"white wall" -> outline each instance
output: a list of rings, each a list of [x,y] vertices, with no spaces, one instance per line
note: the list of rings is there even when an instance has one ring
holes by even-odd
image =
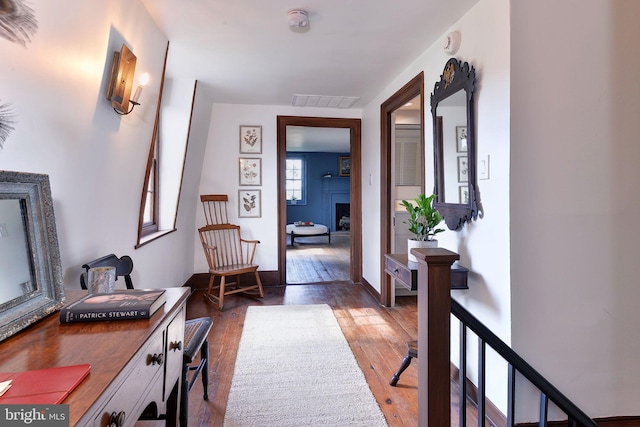
[[[243,238],[260,240],[261,243],[256,253],[256,261],[260,266],[260,270],[274,271],[278,269],[277,257],[278,227],[277,218],[277,116],[333,117],[338,118],[360,118],[360,110],[278,106],[225,104],[213,104],[208,141],[203,163],[202,176],[199,189],[200,194],[227,194],[229,198],[228,208],[229,220],[241,226]],[[262,216],[258,218],[238,218],[238,189],[260,189],[262,197]],[[248,187],[239,187],[239,157],[258,157],[262,159],[262,186]],[[240,125],[253,125],[262,126],[262,154],[239,154],[239,129]],[[195,272],[200,273],[208,271],[199,238],[196,238],[195,245],[196,256],[194,260]],[[196,226],[201,227],[206,224],[202,207],[198,198],[196,210]]]
[[[640,372],[636,363],[640,349],[638,330],[640,311],[637,307],[640,296],[636,268],[640,230],[635,223],[635,215],[640,209],[640,145],[637,141],[640,133],[640,87],[638,80],[640,33],[637,18],[640,14],[640,3],[621,0],[544,0],[536,2],[512,1],[511,210],[513,347],[593,417],[638,415],[637,395],[640,391]]]
[[[64,5],[46,0],[31,0],[29,4],[34,10],[40,28],[26,48],[0,38],[0,79],[3,83],[0,93],[2,103],[10,103],[17,115],[17,124],[0,152],[0,169],[48,174],[50,177],[65,285],[70,288],[79,288],[79,275],[83,263],[108,253],[129,254],[134,260],[134,283],[141,287],[181,286],[191,275],[193,229],[182,229],[136,250],[138,213],[167,40],[138,1],[114,0],[107,2],[88,2],[81,0],[65,0]],[[111,108],[105,97],[113,52],[119,49],[125,41],[137,57],[135,85],[141,73],[148,72],[151,78],[142,95],[141,104],[129,116],[119,116]],[[186,181],[196,181],[201,170],[187,167]],[[194,202],[185,205],[187,218],[194,217]]]
[[[460,263],[470,269],[469,290],[452,292],[453,296],[504,340],[509,344],[511,313],[509,270],[509,220],[508,202],[509,180],[509,11],[508,0],[482,0],[442,36],[453,30],[460,30],[462,38],[460,49],[454,57],[475,66],[478,83],[476,97],[477,137],[477,152],[491,154],[490,180],[477,181],[484,217],[466,225],[460,232],[447,231],[438,235],[439,246],[460,253]],[[363,212],[372,212],[363,218],[363,230],[369,230],[363,237],[363,277],[379,291],[380,277],[380,217],[378,213],[380,204],[380,142],[379,130],[380,105],[419,72],[424,70],[426,100],[425,105],[425,128],[427,193],[433,188],[433,138],[432,121],[428,97],[443,71],[446,61],[450,58],[442,49],[442,40],[438,40],[366,107],[363,112],[363,177],[374,176],[373,185],[368,185],[368,179],[363,179]],[[503,375],[487,383],[488,394],[498,405],[504,407],[501,387]]]

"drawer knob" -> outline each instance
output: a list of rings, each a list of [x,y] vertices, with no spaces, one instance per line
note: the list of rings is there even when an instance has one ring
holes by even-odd
[[[173,351],[178,351],[182,350],[182,342],[180,341],[176,342],[170,342],[169,349]]]
[[[163,353],[157,354],[154,353],[153,355],[148,355],[147,360],[147,365],[156,365],[154,364],[162,365],[163,363]]]
[[[109,427],[120,427],[124,425],[125,421],[125,413],[124,411],[120,411],[119,413],[114,412],[110,415],[109,422]]]

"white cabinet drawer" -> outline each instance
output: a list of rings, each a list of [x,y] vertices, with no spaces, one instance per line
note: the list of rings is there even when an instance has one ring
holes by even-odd
[[[157,385],[156,377],[162,378],[165,362],[165,356],[163,350],[163,340],[162,331],[158,331],[148,342],[147,346],[140,350],[123,371],[118,375],[110,387],[110,389],[114,388],[112,396],[95,418],[93,426],[108,427],[111,421],[112,415],[125,421],[117,426],[133,426],[147,403],[145,399],[151,388]],[[161,359],[162,363],[157,362]]]
[[[182,309],[169,324],[166,330],[166,355],[164,388],[163,401],[167,400],[172,390],[171,389],[181,376],[183,361],[184,338],[185,320],[185,309]]]

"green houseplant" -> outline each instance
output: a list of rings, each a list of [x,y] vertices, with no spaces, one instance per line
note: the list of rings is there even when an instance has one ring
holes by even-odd
[[[427,196],[424,194],[420,194],[411,202],[404,200],[400,201],[410,216],[404,223],[409,225],[409,231],[415,235],[413,239],[408,239],[408,255],[409,261],[419,261],[411,253],[411,248],[422,247],[437,247],[437,242],[434,238],[435,235],[445,230],[441,228],[437,228],[443,219],[442,215],[433,206],[436,195]]]
[[[409,231],[416,235],[415,240],[422,241],[432,240],[435,235],[445,230],[437,227],[444,219],[437,209],[433,208],[433,202],[436,196],[432,195],[427,197],[425,194],[420,194],[412,203],[406,200],[402,200],[402,204],[410,215],[410,220],[403,222],[409,225]]]

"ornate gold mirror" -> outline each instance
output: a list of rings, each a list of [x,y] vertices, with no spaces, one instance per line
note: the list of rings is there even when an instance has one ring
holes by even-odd
[[[434,144],[435,186],[434,193],[438,195],[434,205],[443,216],[449,229],[458,230],[467,222],[477,218],[478,210],[476,196],[476,157],[474,109],[475,69],[466,62],[464,64],[452,57],[446,64],[440,81],[435,84],[431,99],[431,108],[433,120]]]

